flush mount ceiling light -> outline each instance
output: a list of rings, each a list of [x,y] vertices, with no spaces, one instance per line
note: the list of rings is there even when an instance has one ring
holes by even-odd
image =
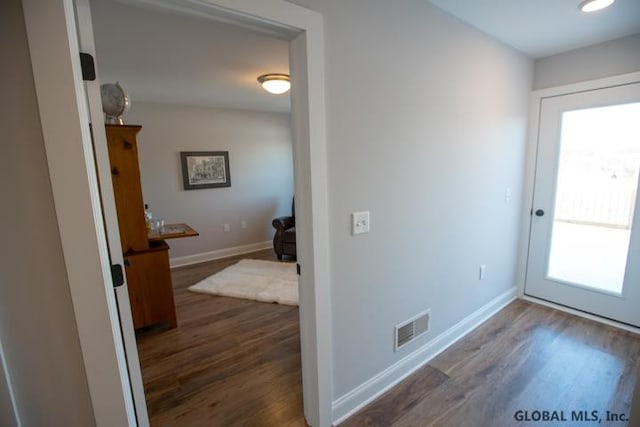
[[[266,91],[275,94],[282,94],[286,92],[290,89],[290,78],[288,74],[279,74],[273,73],[271,74],[266,74],[262,75],[257,78],[258,81]]]
[[[592,12],[600,10],[605,8],[613,4],[615,0],[585,0],[580,3],[580,10],[584,12]]]

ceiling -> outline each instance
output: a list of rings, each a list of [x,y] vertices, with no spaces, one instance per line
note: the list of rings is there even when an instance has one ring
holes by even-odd
[[[273,95],[262,90],[255,78],[264,73],[289,73],[288,42],[264,28],[242,26],[179,10],[181,2],[177,0],[92,0],[91,4],[96,42],[98,68],[102,82],[119,82],[130,95],[133,105],[141,101],[183,105],[230,108],[280,112],[290,112],[290,99],[289,95]],[[578,0],[427,0],[438,7],[533,58],[539,58],[633,34],[640,33],[640,0],[617,0],[612,7],[592,14],[582,14],[578,8]]]
[[[129,95],[134,109],[136,101],[210,107],[217,107],[279,112],[290,112],[290,98],[288,94],[272,95],[263,90],[256,79],[259,75],[267,73],[289,73],[289,47],[287,41],[279,39],[260,31],[196,16],[140,5],[125,4],[111,0],[92,0],[91,4],[93,24],[96,42],[97,62],[101,81],[105,83],[118,81]]]
[[[582,13],[578,8],[580,0],[428,0],[433,4],[473,26],[533,58],[539,58],[590,45],[634,34],[640,33],[640,0],[618,0],[609,8],[589,14]]]

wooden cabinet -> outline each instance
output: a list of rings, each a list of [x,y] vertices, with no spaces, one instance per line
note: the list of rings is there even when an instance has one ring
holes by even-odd
[[[106,125],[106,132],[114,194],[128,286],[133,322],[136,329],[160,323],[168,323],[172,328],[177,326],[168,251],[169,247],[164,240],[149,241],[145,218],[138,158],[137,142],[136,137],[142,126],[120,125]]]
[[[149,249],[142,251],[134,251],[125,255],[125,262],[129,293],[134,325],[136,329],[146,326],[166,322],[172,327],[177,326],[168,253],[169,247],[165,241],[161,240],[155,242]]]
[[[141,130],[141,126],[122,125],[106,125],[106,131],[115,201],[118,215],[119,227],[123,253],[133,250],[144,250],[149,248],[144,210],[144,206],[140,176],[136,135]]]

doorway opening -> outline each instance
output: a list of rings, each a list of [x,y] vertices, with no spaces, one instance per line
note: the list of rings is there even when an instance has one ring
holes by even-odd
[[[272,219],[290,214],[294,187],[292,140],[289,94],[271,95],[258,86],[257,76],[271,72],[289,74],[289,43],[270,34],[213,19],[105,0],[92,0],[91,8],[100,83],[118,83],[130,93],[131,107],[124,117],[125,123],[142,126],[136,138],[144,202],[167,223],[185,223],[201,234],[197,237],[169,239],[177,329],[166,329],[166,324],[144,321],[146,311],[135,304],[139,293],[128,282],[134,324],[147,326],[136,330],[136,338],[150,424],[192,425],[203,424],[250,424],[269,418],[278,424],[303,422],[298,308],[189,292],[190,287],[203,280],[211,280],[239,261],[253,259],[274,261]],[[179,161],[181,152],[208,152],[227,151],[227,172],[231,169],[231,183],[228,187],[185,191]],[[243,252],[231,259],[226,256]]]

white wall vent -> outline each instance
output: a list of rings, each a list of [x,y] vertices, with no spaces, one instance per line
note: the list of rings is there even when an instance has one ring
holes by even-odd
[[[429,330],[430,316],[430,310],[427,310],[400,324],[395,326],[395,352],[397,350],[417,337]]]

